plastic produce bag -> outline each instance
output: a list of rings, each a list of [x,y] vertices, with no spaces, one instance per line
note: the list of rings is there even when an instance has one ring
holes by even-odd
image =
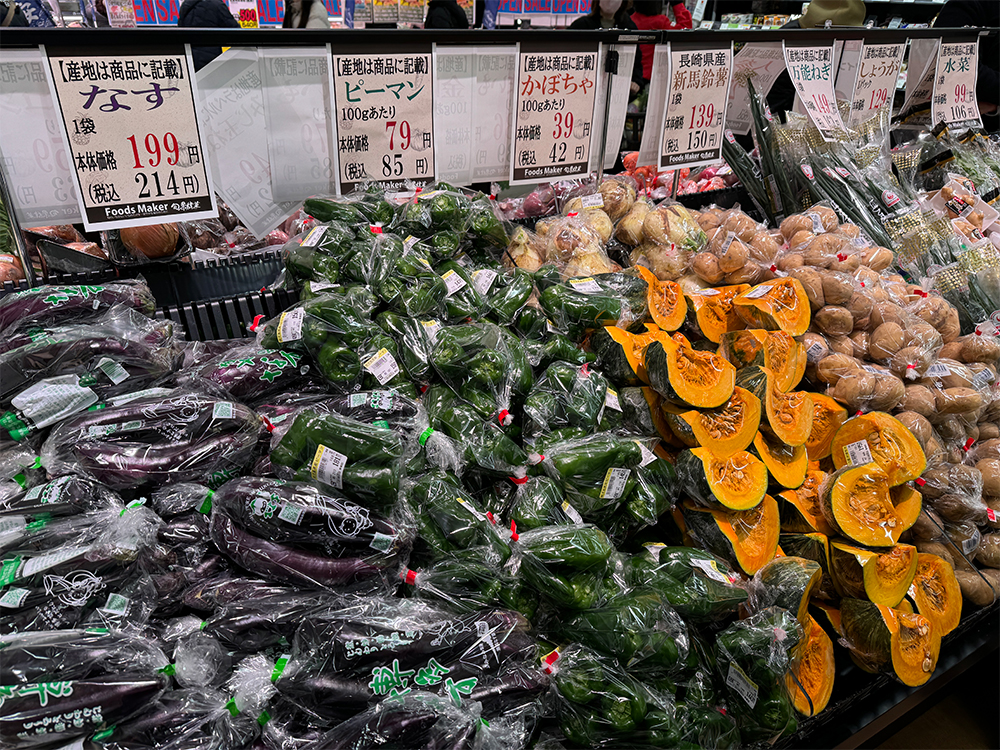
[[[316,281],[330,283],[337,282],[340,275],[341,265],[346,264],[356,250],[355,246],[356,232],[353,227],[339,221],[331,221],[311,228],[307,231],[290,239],[282,248],[282,258],[286,270],[293,279],[300,281]]]
[[[538,297],[544,311],[559,329],[569,331],[571,338],[580,338],[585,330],[603,325],[617,325],[622,328],[627,328],[645,319],[647,312],[647,284],[636,272],[598,274],[591,277],[571,278],[564,282],[547,285]]]
[[[581,427],[591,431],[596,430],[606,412],[606,404],[611,398],[607,381],[599,372],[558,362],[550,365],[535,383],[525,401],[523,409],[527,418],[523,428],[525,440],[530,440],[535,436],[564,427]],[[613,409],[606,413],[614,413]]]
[[[278,394],[291,391],[298,392],[309,391],[313,380],[309,376],[312,366],[303,360],[303,356],[298,352],[264,349],[251,345],[232,348],[205,363],[194,373],[192,377],[206,380],[226,390],[234,399],[246,403],[254,404]],[[186,379],[182,373],[181,382]]]
[[[567,498],[580,515],[586,518],[606,516],[629,496],[635,483],[634,470],[643,461],[643,451],[635,440],[619,437],[612,433],[597,433],[582,438],[565,440],[546,446],[541,466],[550,477],[562,482]]]
[[[604,251],[604,244],[610,237],[612,227],[610,219],[601,211],[596,211],[593,217],[585,211],[581,213],[572,212],[567,216],[539,223],[536,229],[545,244],[543,259],[545,263],[554,265],[562,279],[610,273],[615,269]]]
[[[519,570],[523,580],[536,590],[543,599],[559,609],[584,610],[593,607],[599,599],[601,581],[607,568],[613,549],[605,533],[593,525],[575,524],[542,527],[519,534],[516,548],[521,554]]]
[[[52,326],[74,321],[84,321],[96,318],[112,306],[119,305],[130,307],[143,314],[152,315],[155,309],[155,303],[149,288],[142,279],[118,281],[102,285],[88,286],[69,286],[47,285],[9,294],[0,299],[0,333],[4,338],[32,326]]]
[[[36,485],[17,494],[0,501],[0,518],[23,517],[27,523],[44,518],[49,519],[123,505],[122,501],[111,491],[99,483],[76,475],[66,475],[45,483]]]
[[[651,452],[642,441],[637,441],[643,453],[643,460],[635,470],[635,485],[626,500],[625,508],[630,517],[642,525],[653,526],[658,522],[659,518],[670,510],[679,495],[680,489],[673,464]],[[627,416],[624,421],[628,424]]]

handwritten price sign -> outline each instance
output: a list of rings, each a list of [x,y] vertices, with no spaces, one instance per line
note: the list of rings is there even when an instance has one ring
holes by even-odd
[[[937,60],[932,97],[932,116],[933,124],[943,122],[949,125],[976,127],[983,127],[975,94],[978,66],[978,42],[972,41],[952,44],[942,42]]]
[[[668,168],[706,164],[718,161],[721,157],[722,132],[732,67],[732,46],[715,49],[692,49],[671,45],[669,83],[660,150],[660,168]]]
[[[833,47],[796,46],[783,43],[786,68],[809,117],[826,141],[836,141],[845,128],[837,107],[834,83]]]
[[[874,115],[883,106],[888,104],[891,108],[905,45],[901,44],[864,45],[859,62],[852,100],[849,121],[852,126],[864,122]]]

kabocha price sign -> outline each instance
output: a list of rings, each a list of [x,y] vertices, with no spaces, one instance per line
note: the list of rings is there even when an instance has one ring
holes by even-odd
[[[374,182],[386,189],[401,189],[407,181],[423,187],[434,180],[433,91],[431,72],[431,53],[427,52],[392,55],[334,55],[334,84],[340,193],[347,193],[362,182]]]
[[[596,49],[584,51],[544,52],[529,50],[522,45],[519,54],[515,120],[512,137],[511,182],[520,183],[554,180],[588,174],[590,147],[596,97],[595,92],[599,77],[597,69],[598,53]]]
[[[934,76],[932,100],[932,119],[934,125],[943,122],[949,125],[959,126],[982,127],[975,91],[978,68],[978,41],[959,43],[941,43]]]
[[[887,105],[891,108],[905,45],[901,44],[864,45],[859,62],[851,105],[850,124],[862,123],[871,117],[883,106]]]
[[[212,217],[218,215],[203,159],[204,150],[196,119],[192,78],[185,53],[180,48],[155,54],[78,55],[50,48],[46,52],[50,87],[60,113],[67,147],[71,155],[85,227],[90,231]]]
[[[671,45],[669,85],[660,148],[660,168],[668,168],[706,164],[721,160],[722,133],[731,75],[733,54],[731,45],[725,48],[711,49],[694,49]]]
[[[844,133],[845,127],[837,107],[834,83],[833,47],[796,46],[784,44],[784,53],[787,70],[808,115],[825,141],[835,141]]]

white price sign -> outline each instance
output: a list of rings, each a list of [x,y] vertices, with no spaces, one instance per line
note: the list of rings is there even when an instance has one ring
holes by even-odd
[[[239,24],[241,28],[259,28],[259,14],[256,0],[228,0],[230,13]]]
[[[808,115],[825,141],[835,141],[844,133],[845,127],[838,111],[834,86],[833,46],[827,47],[789,45],[783,42],[785,61],[791,80]]]
[[[982,124],[975,93],[978,69],[978,41],[970,41],[958,43],[941,43],[933,84],[932,103],[932,124],[943,122],[949,125],[957,125],[981,128]]]
[[[218,212],[203,157],[205,151],[196,117],[194,80],[184,48],[166,48],[159,52],[116,50],[101,54],[80,54],[72,48],[45,49],[51,94],[60,112],[66,145],[72,158],[81,211],[86,228],[90,231],[216,217]]]
[[[589,172],[591,140],[594,118],[597,83],[600,77],[597,70],[598,49],[556,52],[528,49],[522,44],[519,50],[515,116],[512,138],[511,182],[516,184],[533,183],[585,175]]]
[[[338,54],[333,57],[333,83],[339,164],[338,181],[340,193],[348,193],[363,182],[372,181],[385,189],[400,190],[409,182],[422,187],[434,182],[434,104],[430,52],[410,52],[384,55],[358,54]]]
[[[747,81],[752,81],[755,90],[762,98],[766,98],[775,81],[785,68],[782,46],[780,43],[751,43],[742,47],[733,59],[733,72],[729,92],[726,114],[726,128],[739,135],[747,135],[750,131],[752,122]]]
[[[135,8],[132,0],[107,0],[105,4],[106,14],[109,22],[112,27],[121,28],[135,28],[137,25],[135,13]]]
[[[22,227],[80,222],[81,218],[75,182],[57,113],[46,81],[44,56],[37,50],[5,50],[3,60],[0,64],[0,120],[6,123],[17,122],[18,127],[5,127],[0,142],[3,168],[13,199],[13,209]]]
[[[934,84],[935,65],[940,39],[915,39],[911,40],[905,89],[905,100],[900,112],[904,114],[912,108],[930,101]]]
[[[875,44],[863,46],[858,66],[851,104],[849,122],[851,126],[864,122],[873,116],[883,105],[891,107],[905,46],[902,42],[897,44]]]
[[[721,160],[722,135],[733,56],[731,43],[728,47],[707,49],[670,45],[670,76],[661,137],[659,167],[670,168],[708,164]]]

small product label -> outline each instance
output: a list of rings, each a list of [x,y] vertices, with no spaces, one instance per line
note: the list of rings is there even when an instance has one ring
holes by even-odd
[[[32,558],[26,562],[20,577],[27,578],[37,573],[55,566],[65,561],[80,555],[87,551],[87,548],[81,547],[70,547]]]
[[[6,586],[13,582],[17,577],[22,559],[20,556],[3,560],[0,564],[0,587]]]
[[[349,407],[353,409],[359,407],[366,405],[368,401],[367,395],[363,393],[352,393],[349,398]]]
[[[863,365],[863,369],[873,374],[878,375],[882,374],[882,371],[875,367],[870,365]]]
[[[342,475],[347,462],[346,456],[321,444],[317,449],[310,466],[310,473],[312,478],[339,489],[343,488]]]
[[[421,321],[424,331],[428,338],[431,344],[434,344],[438,333],[441,329],[441,323],[435,320],[428,320],[424,321]]]
[[[411,235],[405,239],[403,243],[404,251],[408,252],[416,245],[419,239]]]
[[[43,490],[47,485],[38,485],[28,490],[25,496],[25,500],[34,500],[40,496]]]
[[[450,296],[467,285],[465,281],[455,270],[449,270],[441,276],[442,279],[445,283],[447,290],[446,296]]]
[[[311,291],[314,293],[320,293],[329,289],[340,288],[339,284],[323,281],[311,281],[310,284]]]
[[[97,394],[89,388],[79,385],[79,376],[69,375],[55,377],[36,383],[23,391],[11,400],[12,405],[19,410],[38,428],[47,427],[98,402]]]
[[[394,541],[394,536],[389,535],[378,532],[376,532],[373,536],[370,547],[384,554],[387,554],[391,548]]]
[[[561,508],[565,514],[575,525],[583,525],[583,518],[575,508],[567,501],[563,501]]]
[[[395,406],[395,399],[396,393],[393,391],[379,390],[371,391],[369,402],[370,409],[381,411],[393,411]]]
[[[486,295],[492,286],[497,276],[497,272],[490,269],[480,269],[472,273],[472,281],[474,287],[480,295]]]
[[[951,372],[949,367],[945,364],[938,362],[934,362],[928,369],[925,376],[934,378],[947,376]]]
[[[806,351],[808,362],[815,363],[819,361],[822,356],[825,349],[822,344],[815,342],[809,346]]]
[[[130,608],[130,599],[121,595],[116,593],[109,594],[107,602],[102,610],[113,615],[125,616]]]
[[[765,284],[761,284],[748,291],[743,294],[745,299],[757,299],[766,295],[771,289],[771,285]]]
[[[30,593],[29,589],[13,588],[5,592],[0,598],[0,608],[9,608],[16,609],[21,607],[24,601]]]
[[[234,403],[225,401],[215,403],[213,407],[213,420],[218,419],[233,419],[235,412]]]
[[[616,411],[622,412],[622,408],[619,401],[619,397],[617,392],[609,387],[606,391],[605,402],[604,400],[605,407],[612,409]]]
[[[726,254],[733,241],[735,240],[736,234],[730,231],[723,242],[719,255],[722,256]]]
[[[812,229],[813,233],[818,235],[825,231],[822,221],[821,217],[816,212],[812,212],[807,215],[810,217],[812,224]]]
[[[302,507],[292,503],[285,503],[282,507],[277,516],[282,520],[295,525],[299,525],[302,517],[304,515],[305,509]]]
[[[379,383],[384,385],[400,372],[399,367],[392,355],[383,347],[371,358],[363,366],[377,379]]]
[[[432,270],[433,270],[429,260],[426,258],[420,257],[417,261],[424,265],[427,269]]]
[[[988,520],[992,523],[996,523],[997,517],[995,511],[991,508],[987,508],[987,514]]]
[[[591,294],[603,292],[601,286],[591,277],[570,279],[569,284],[574,291],[585,294]]]
[[[730,583],[730,579],[720,570],[715,560],[695,559],[691,559],[691,566],[702,571],[707,577],[726,584]]]
[[[720,294],[719,290],[708,288],[704,289],[698,290],[698,294],[702,296],[715,296]]]
[[[130,377],[128,371],[120,364],[109,358],[102,358],[98,363],[98,368],[111,380],[113,384],[117,385]]]
[[[872,462],[872,456],[869,445],[866,440],[861,440],[844,446],[844,451],[847,461],[853,466],[863,465]]]
[[[972,387],[977,390],[985,388],[989,386],[992,380],[992,373],[988,370],[983,370],[974,376],[972,383]]]
[[[602,485],[601,494],[601,499],[617,499],[621,497],[624,492],[631,470],[626,468],[611,468],[607,472]]]
[[[0,537],[10,534],[18,534],[24,530],[27,524],[27,519],[23,516],[11,516],[4,518],[0,518]]]
[[[581,204],[584,209],[603,208],[604,204],[603,195],[599,193],[588,195],[581,197]]]
[[[459,496],[455,499],[460,505],[468,511],[478,520],[482,522],[486,522],[486,517],[472,506],[469,502]]]
[[[748,705],[751,709],[755,706],[758,698],[758,687],[735,662],[731,662],[727,678],[727,686],[736,692]]]
[[[303,308],[297,308],[291,311],[284,312],[279,316],[277,336],[279,343],[285,343],[300,340],[302,337],[302,326],[304,321],[305,311]]]
[[[964,555],[969,556],[978,546],[980,539],[975,535],[962,541],[962,550]]]
[[[649,555],[653,562],[659,563],[661,551],[667,546],[662,543],[647,543],[643,545],[648,555]]]
[[[946,202],[947,208],[952,212],[963,218],[972,212],[974,208],[974,205],[970,204],[956,196]]]
[[[636,439],[636,442],[642,454],[642,459],[639,466],[645,466],[657,460],[656,454],[640,441]]]
[[[301,246],[306,247],[313,247],[319,244],[323,237],[328,227],[326,226],[316,226],[311,230],[302,241]]]
[[[554,325],[551,320],[546,319],[546,332],[554,334],[560,333]]]
[[[851,242],[854,247],[860,249],[869,247],[871,244],[867,239],[862,236],[852,238]]]

